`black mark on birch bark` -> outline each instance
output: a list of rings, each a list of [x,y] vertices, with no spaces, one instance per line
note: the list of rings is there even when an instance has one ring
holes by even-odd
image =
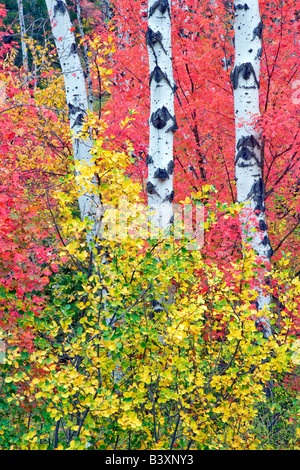
[[[147,154],[146,159],[146,165],[148,166],[150,164],[154,163],[153,159],[152,158],[149,154]]]
[[[162,43],[163,37],[160,31],[154,32],[149,26],[145,34],[146,38],[146,45],[150,47],[152,50],[155,57],[155,61],[157,62],[157,58],[156,54],[154,50],[154,44],[158,43],[162,48],[166,55],[166,52]]]
[[[233,89],[237,89],[239,84],[239,77],[241,73],[243,80],[248,80],[252,74],[253,76],[256,84],[259,89],[259,83],[256,76],[253,66],[250,62],[246,62],[246,63],[234,67],[230,74],[231,84],[232,82]]]
[[[69,113],[71,114],[75,114],[79,112],[83,112],[83,110],[79,107],[75,106],[70,103],[68,103]]]
[[[152,16],[156,9],[159,9],[160,13],[163,14],[164,14],[167,10],[170,17],[170,9],[168,0],[157,0],[150,9],[149,12],[149,18]]]
[[[258,25],[253,30],[253,35],[252,42],[257,36],[260,40],[262,38],[263,24],[261,20]]]
[[[254,164],[255,163],[250,163],[246,164],[245,162],[249,162],[253,159],[255,159],[257,162],[258,164],[258,160],[254,152],[248,148],[246,147],[242,147],[239,151],[236,157],[235,164],[240,167],[244,167],[253,166]],[[239,160],[242,159],[242,161]]]
[[[174,196],[174,190],[172,190],[170,194],[167,196],[165,198],[163,202],[167,201],[171,203],[173,202]]]
[[[164,105],[163,107],[158,109],[154,112],[152,113],[151,118],[151,122],[156,129],[162,129],[166,124],[168,120],[172,118],[172,117],[168,110]]]
[[[148,181],[146,186],[146,190],[148,194],[153,195],[155,194],[160,197],[160,196],[156,190],[154,184],[149,181]]]
[[[259,227],[258,227],[260,231],[267,231],[267,227],[266,223],[262,220],[260,220],[259,223]]]
[[[77,52],[77,48],[75,43],[72,43],[70,49],[70,55],[73,54],[75,54]]]
[[[167,166],[167,170],[170,175],[172,175],[175,167],[175,164],[173,160],[170,160]]]
[[[250,136],[244,136],[240,138],[237,144],[237,148],[238,152],[236,156],[235,163],[238,167],[249,167],[254,165],[255,163],[251,163],[251,160],[254,159],[256,163],[261,168],[261,163],[254,151],[254,148],[257,147],[260,149],[260,144],[256,138],[252,135]],[[239,160],[242,159],[242,161]]]
[[[164,180],[169,179],[169,176],[167,170],[163,168],[157,168],[154,174],[154,178],[156,178],[160,180],[161,181],[166,181]]]
[[[261,58],[263,49],[261,48],[259,48],[257,52],[256,58]]]
[[[54,17],[55,17],[57,12],[60,12],[61,14],[65,14],[66,10],[66,6],[64,2],[61,0],[56,0],[56,5],[54,5]]]
[[[175,93],[174,86],[176,85],[172,86],[172,85],[166,74],[164,73],[158,65],[157,64],[152,72],[151,71],[149,82],[149,86],[151,83],[152,79],[154,79],[156,83],[160,83],[161,81],[165,80],[166,82]]]
[[[173,124],[165,131],[168,132],[170,131],[175,132],[177,129],[178,131],[178,126],[177,124],[176,117],[174,116],[172,117],[171,118],[173,122]]]
[[[241,10],[245,9],[245,11],[249,10],[249,8],[247,4],[245,3],[244,5],[240,4],[239,4],[235,6],[234,5],[234,10]]]
[[[270,245],[270,241],[268,236],[266,234],[263,238],[263,241],[262,239],[261,243],[263,246],[267,246]]]
[[[264,212],[265,210],[264,200],[265,198],[265,193],[263,180],[261,177],[256,181],[254,182],[247,197],[249,200],[252,196],[253,202],[254,200],[255,206],[254,211]]]
[[[270,247],[268,251],[268,255],[267,255],[270,260],[271,258],[274,253],[274,252],[271,246]]]
[[[73,123],[72,127],[77,126],[82,126],[84,122],[84,115],[81,113],[79,113],[75,120],[74,125]]]
[[[163,310],[163,308],[160,302],[155,300],[153,300],[152,303],[152,307],[154,314],[157,313],[162,312]],[[154,317],[155,316],[151,317],[154,318]]]
[[[237,149],[239,149],[241,147],[247,146],[253,148],[256,146],[260,149],[260,144],[256,138],[252,135],[250,136],[242,136],[239,140],[237,144]]]
[[[152,114],[150,120],[153,125],[156,129],[163,129],[166,125],[169,120],[173,121],[172,122],[172,125],[165,131],[167,132],[171,131],[175,131],[179,128],[178,127],[175,116],[173,117],[165,106],[162,106],[164,107],[158,109],[154,112]]]

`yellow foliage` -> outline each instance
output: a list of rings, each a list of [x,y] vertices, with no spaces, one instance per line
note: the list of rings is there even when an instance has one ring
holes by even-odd
[[[275,312],[270,308],[268,312],[276,335],[267,341],[255,326],[254,318],[261,314],[253,311],[252,303],[258,294],[250,286],[254,276],[255,256],[250,251],[243,253],[242,259],[222,268],[206,260],[199,251],[187,249],[188,240],[150,240],[145,237],[130,237],[126,231],[121,237],[122,219],[116,221],[116,237],[105,238],[105,227],[91,252],[84,241],[90,223],[79,218],[77,199],[83,189],[98,192],[105,207],[118,208],[126,202],[130,208],[127,213],[132,230],[142,207],[141,187],[126,175],[132,149],[128,143],[128,152],[115,152],[107,142],[108,129],[105,121],[90,113],[86,121],[84,132],[92,129],[94,141],[92,166],[78,165],[78,174],[66,158],[66,171],[51,193],[55,202],[55,223],[59,230],[60,238],[58,244],[61,272],[53,277],[49,295],[50,300],[34,327],[37,333],[37,350],[27,356],[27,362],[43,370],[34,377],[22,367],[22,351],[13,347],[7,349],[7,364],[14,367],[14,373],[6,375],[4,382],[17,388],[8,402],[18,403],[29,395],[32,402],[41,409],[48,420],[45,426],[51,439],[55,432],[61,441],[55,449],[126,448],[130,439],[136,449],[169,449],[176,427],[181,448],[210,449],[258,449],[261,444],[252,427],[257,414],[257,405],[266,401],[263,389],[276,374],[293,369],[292,361],[297,365],[299,345],[286,334],[291,320],[282,314],[279,327]],[[35,90],[38,106],[55,106],[63,116],[64,109],[61,79],[51,74],[45,78],[45,90]],[[93,71],[101,74],[104,88],[109,92],[109,70],[105,70],[103,58],[115,51],[112,42],[102,43],[99,37],[92,42]],[[282,294],[287,309],[293,311],[300,291],[300,284],[290,280],[287,271],[269,273],[280,284],[290,286]],[[23,435],[20,446],[43,449],[47,440],[37,420]],[[46,132],[51,142],[53,132],[64,137],[64,142],[69,142],[70,136],[62,117],[51,128],[42,126],[36,132]],[[185,203],[209,198],[215,189],[207,184],[197,193],[186,199]],[[242,209],[239,205],[220,206],[220,213],[227,218]],[[215,222],[220,214],[211,208],[207,229]],[[161,302],[162,310],[153,313],[153,300]],[[51,93],[58,88],[57,101],[51,101]],[[55,168],[56,162],[45,162],[46,168]],[[130,125],[131,117],[122,121],[121,126]],[[97,188],[92,182],[95,174],[99,183]],[[38,147],[37,151],[44,158],[43,149]],[[25,156],[19,160],[25,164]]]

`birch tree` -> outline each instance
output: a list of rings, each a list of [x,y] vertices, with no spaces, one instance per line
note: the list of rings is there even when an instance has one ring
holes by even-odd
[[[261,135],[256,125],[260,115],[259,101],[260,71],[260,64],[262,52],[262,36],[263,24],[260,16],[258,0],[251,0],[243,4],[236,0],[234,4],[235,18],[235,65],[231,73],[231,78],[234,94],[235,123],[236,135],[235,172],[238,202],[247,204],[241,213],[242,233],[243,241],[248,243],[251,238],[250,244],[257,254],[262,262],[269,266],[272,250],[267,230],[265,211],[265,190],[263,178],[263,149]],[[268,295],[264,295],[262,290],[258,287],[258,309],[262,309],[269,305],[270,299]],[[269,319],[261,318],[265,336],[269,337],[271,333]],[[259,283],[264,282],[263,275],[258,278]]]
[[[84,33],[81,16],[81,9],[80,0],[76,0],[76,9],[78,25],[81,38],[83,41],[83,50],[85,66],[85,70],[87,78],[88,92],[88,102],[89,110],[93,112],[93,91],[91,73],[89,59],[88,54],[88,50],[87,46],[84,41]]]
[[[28,52],[27,45],[25,41],[25,30],[26,30],[25,26],[24,13],[23,4],[23,0],[18,0],[18,11],[20,27],[21,41],[22,58],[24,70],[28,73]]]
[[[146,33],[146,44],[148,49],[150,78],[149,83],[150,87],[149,152],[147,157],[148,173],[148,180],[146,188],[148,196],[148,205],[150,213],[151,235],[158,236],[161,230],[163,236],[167,236],[173,223],[174,219],[172,202],[174,197],[173,180],[174,161],[173,156],[173,134],[177,127],[174,110],[174,93],[176,89],[173,76],[171,41],[171,0],[148,0],[148,27]],[[153,307],[154,313],[162,310],[161,301],[153,300]]]
[[[154,227],[166,230],[171,226],[173,219],[172,201],[174,197],[173,180],[174,163],[173,158],[173,134],[177,127],[174,111],[174,96],[175,86],[173,75],[171,45],[171,0],[148,0],[148,28],[146,32],[146,42],[149,56],[150,76],[149,82],[150,86],[150,113],[149,126],[150,130],[149,153],[147,158],[148,172],[147,192],[148,196],[148,204],[151,214],[151,221]]]
[[[92,167],[92,157],[91,152],[93,145],[92,138],[81,134],[83,127],[84,121],[88,108],[88,103],[84,73],[77,50],[73,26],[70,19],[66,4],[64,0],[46,0],[47,7],[50,19],[52,32],[55,42],[65,85],[66,99],[69,112],[70,128],[72,135],[73,150],[75,166],[77,175],[80,175],[80,169],[84,166]],[[89,180],[86,184],[81,186],[81,194],[78,199],[81,216],[82,220],[87,217],[93,224],[93,228],[87,236],[87,242],[89,243],[94,239],[97,234],[97,213],[101,208],[101,203],[96,191],[93,191],[97,184],[96,178],[92,177],[92,185]]]

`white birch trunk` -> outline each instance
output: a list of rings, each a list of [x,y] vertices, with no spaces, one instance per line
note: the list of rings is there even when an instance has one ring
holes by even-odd
[[[70,128],[74,134],[73,139],[73,147],[75,166],[79,164],[92,165],[91,159],[92,159],[91,151],[93,144],[91,137],[89,140],[83,139],[78,136],[83,126],[83,121],[88,109],[88,101],[85,83],[85,79],[79,56],[76,49],[75,37],[73,31],[71,31],[72,26],[65,2],[62,0],[46,0],[48,11],[50,18],[52,30],[65,83],[66,99],[69,108]],[[82,219],[88,217],[94,224],[93,231],[87,235],[87,242],[95,241],[95,238],[100,235],[100,223],[97,225],[97,215],[102,213],[102,205],[100,199],[97,194],[88,191],[79,198],[79,205]],[[113,374],[115,383],[120,381],[122,377],[122,373],[118,365]],[[107,325],[113,325],[116,320],[112,318],[106,318]],[[105,288],[102,292],[104,308],[105,308],[105,298],[107,293]],[[97,185],[95,177],[92,184]],[[107,261],[103,258],[103,265]]]
[[[84,73],[82,67],[76,46],[76,42],[65,0],[46,0],[47,7],[51,23],[52,33],[53,34],[62,72],[64,77],[66,96],[69,112],[70,127],[72,134],[73,149],[76,172],[79,173],[78,167],[80,164],[92,166],[92,158],[91,151],[93,144],[92,139],[83,138],[79,137],[83,127],[83,122],[88,109],[88,104]],[[82,220],[86,217],[93,222],[93,229],[91,233],[87,235],[87,243],[93,241],[97,234],[97,225],[96,221],[97,210],[101,211],[101,203],[98,195],[94,193],[92,189],[80,188],[85,193],[79,196],[79,206]],[[96,177],[91,182],[97,187]]]
[[[244,241],[245,243],[247,238],[252,237],[250,244],[262,261],[268,266],[272,255],[272,250],[268,236],[265,214],[265,194],[263,178],[263,164],[261,134],[255,130],[255,125],[260,114],[259,103],[259,82],[262,47],[261,39],[263,26],[260,17],[258,0],[249,0],[245,3],[235,0],[234,4],[235,14],[235,66],[231,73],[231,80],[234,92],[234,100],[236,139],[235,172],[238,202],[248,203],[240,216]],[[258,303],[258,310],[270,304],[270,298],[259,290]],[[263,316],[262,321],[265,337],[272,335],[268,319]],[[263,275],[258,281],[263,282]],[[256,231],[250,230],[255,227]]]
[[[175,85],[173,77],[171,46],[171,0],[148,0],[148,28],[146,34],[146,42],[149,56],[150,76],[150,91],[151,103],[149,124],[150,130],[149,153],[147,158],[148,172],[147,192],[148,196],[148,205],[151,212],[150,220],[154,226],[167,231],[173,222],[173,213],[172,202],[174,197],[173,184],[173,172],[174,168],[173,153],[173,134],[177,127],[174,112],[174,97]]]
[[[28,52],[27,45],[25,41],[25,26],[24,15],[23,4],[23,0],[18,0],[18,10],[20,27],[21,41],[22,59],[24,69],[27,73],[29,69],[28,60]]]
[[[88,49],[85,43],[83,41],[83,49],[85,66],[87,79],[88,93],[88,102],[89,110],[93,112],[93,91],[91,73],[90,69],[90,65],[88,55]],[[76,0],[77,13],[77,17],[80,35],[83,40],[84,38],[84,32],[82,23],[81,18],[81,11],[80,0]]]
[[[148,0],[148,28],[146,32],[146,43],[148,48],[150,77],[149,82],[150,87],[149,152],[147,157],[148,175],[148,180],[146,188],[148,197],[149,217],[152,238],[168,237],[174,221],[173,208],[172,202],[174,197],[173,182],[174,161],[173,156],[173,135],[177,128],[174,110],[174,93],[176,89],[173,77],[171,42],[171,0]],[[163,308],[161,303],[167,299],[157,299],[152,301],[153,313],[160,312]],[[169,289],[168,298],[172,298],[172,289]]]

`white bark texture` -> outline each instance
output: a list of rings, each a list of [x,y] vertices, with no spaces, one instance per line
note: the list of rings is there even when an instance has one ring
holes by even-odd
[[[154,226],[166,230],[172,225],[173,217],[172,201],[174,197],[173,184],[173,172],[174,168],[173,153],[173,135],[177,127],[174,111],[174,98],[175,86],[173,75],[171,44],[171,0],[148,0],[148,28],[146,34],[146,42],[149,56],[150,76],[150,93],[151,103],[149,125],[150,130],[149,153],[147,158],[148,172],[147,192],[149,209],[153,215],[149,218]]]
[[[272,254],[272,250],[267,231],[265,212],[265,194],[263,176],[263,164],[261,134],[255,129],[255,125],[260,115],[259,102],[259,87],[260,65],[262,50],[262,41],[261,43],[263,25],[260,17],[258,0],[249,0],[245,3],[235,0],[234,4],[235,18],[235,66],[231,73],[231,80],[234,92],[234,100],[236,139],[235,172],[238,202],[248,203],[240,215],[244,240],[252,236],[252,241],[248,242],[263,262],[268,265]],[[258,303],[258,308],[261,309],[269,304],[270,298],[259,290]],[[262,318],[265,336],[269,337],[271,333],[268,319]],[[263,282],[263,278],[258,280]]]
[[[25,41],[25,24],[24,15],[23,4],[23,0],[18,0],[18,10],[20,27],[21,41],[22,56],[23,66],[25,71],[28,72],[29,65],[28,64],[28,52],[27,45]]]
[[[77,50],[75,37],[66,4],[64,0],[46,0],[47,7],[51,23],[52,32],[57,50],[65,85],[66,99],[69,111],[70,129],[72,133],[72,140],[75,166],[77,174],[79,173],[78,168],[79,164],[92,166],[92,158],[91,151],[93,143],[91,138],[84,138],[80,137],[80,132],[82,131],[84,118],[88,109],[88,104],[84,73]],[[99,197],[92,190],[81,187],[83,194],[79,196],[79,206],[82,220],[86,217],[93,222],[93,229],[91,233],[87,235],[87,242],[89,243],[94,240],[97,230],[96,216],[97,212],[101,210],[101,205]],[[96,178],[91,181],[95,186],[97,185]]]
[[[88,102],[89,110],[93,112],[93,91],[91,73],[89,60],[88,55],[88,49],[85,43],[83,41],[83,49],[85,66],[87,79],[88,91]],[[77,16],[78,24],[81,38],[84,39],[84,32],[81,17],[81,11],[80,0],[76,0]]]

